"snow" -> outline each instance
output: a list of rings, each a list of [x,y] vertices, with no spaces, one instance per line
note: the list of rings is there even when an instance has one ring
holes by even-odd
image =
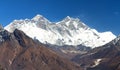
[[[32,19],[32,20],[37,21],[42,17],[44,16],[40,15],[37,15],[33,18]]]
[[[80,54],[84,53],[84,52],[73,50],[65,50],[61,49],[62,52],[66,54],[69,53],[77,53],[75,54],[80,53],[82,53]]]
[[[120,34],[118,37],[111,41],[114,45],[120,40]]]
[[[62,52],[66,54],[69,53],[65,50],[61,49]]]
[[[94,65],[91,67],[95,67],[101,63],[99,62],[103,59],[97,59],[94,61]]]
[[[62,20],[62,21],[54,23],[55,24],[50,24],[53,22],[51,22],[42,16],[40,15],[35,16],[34,18],[25,20],[16,20],[12,22],[4,28],[10,32],[13,32],[16,28],[23,31],[25,33],[30,37],[34,39],[35,38],[39,40],[41,42],[46,44],[47,43],[48,43],[61,46],[64,45],[74,45],[74,46],[82,44],[82,45],[87,46],[92,48],[104,45],[105,44],[116,38],[116,36],[109,31],[107,32],[98,32],[97,30],[93,29],[92,29],[86,25],[77,18],[76,19],[74,18],[69,17],[69,16]]]
[[[11,59],[10,61],[9,59],[9,65],[13,64],[12,63]]]

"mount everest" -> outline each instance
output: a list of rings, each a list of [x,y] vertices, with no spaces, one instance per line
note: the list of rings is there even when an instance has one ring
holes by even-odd
[[[102,46],[103,45],[107,43],[116,38],[116,37],[113,33],[109,31],[105,32],[99,32],[96,30],[91,28],[85,24],[77,18],[72,18],[68,16],[61,21],[54,23],[55,22],[50,22],[49,20],[45,18],[41,15],[37,15],[31,19],[19,20],[15,20],[5,27],[5,29],[9,31],[9,32],[13,32],[16,29],[18,29],[22,31],[27,35],[32,38],[34,39],[38,39],[41,43],[48,44],[56,45],[60,46],[67,45],[74,45],[72,46],[82,45],[93,48],[96,47]]]

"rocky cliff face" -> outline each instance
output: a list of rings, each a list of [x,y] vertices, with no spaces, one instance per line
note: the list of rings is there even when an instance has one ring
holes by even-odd
[[[0,64],[2,69],[3,67],[3,70],[82,70],[79,66],[69,61],[68,60],[61,57],[53,51],[47,48],[43,45],[38,42],[37,40],[33,40],[24,34],[23,32],[16,29],[13,33],[10,33],[5,30],[4,29],[3,33],[0,33],[2,37],[3,41],[1,41],[0,46]],[[6,35],[4,36],[2,36],[2,34]]]

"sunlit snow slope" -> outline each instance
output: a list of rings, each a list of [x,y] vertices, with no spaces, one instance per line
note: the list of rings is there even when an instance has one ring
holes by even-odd
[[[66,18],[59,22],[55,23],[51,22],[42,16],[40,15],[36,15],[35,17],[31,19],[19,20],[15,20],[5,27],[5,29],[9,31],[9,32],[13,32],[16,28],[23,31],[24,32],[30,37],[34,39],[38,39],[41,42],[45,44],[49,43],[50,44],[62,46],[65,45],[79,45],[81,44],[85,46],[92,47],[92,48],[100,46],[105,44],[109,42],[115,38],[117,37],[113,34],[113,33],[109,31],[105,32],[98,32],[97,30],[93,29],[92,29],[86,25],[77,18],[72,18],[68,16]]]

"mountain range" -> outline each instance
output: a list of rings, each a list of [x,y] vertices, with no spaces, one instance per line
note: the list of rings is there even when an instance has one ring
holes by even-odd
[[[120,70],[120,36],[116,37],[113,33],[109,31],[103,32],[99,32],[83,23],[80,19],[76,18],[72,18],[68,16],[61,21],[57,22],[51,22],[47,19],[41,15],[37,15],[31,19],[17,20],[15,20],[5,27],[0,26],[0,69],[3,70]]]
[[[28,35],[30,37],[34,39],[38,39],[41,43],[48,44],[56,45],[60,46],[69,45],[77,46],[78,45],[82,45],[93,48],[96,47],[102,46],[103,45],[107,43],[116,38],[116,37],[113,33],[109,31],[105,32],[99,32],[96,30],[91,28],[85,24],[77,18],[72,18],[68,16],[61,21],[54,23],[55,22],[51,22],[47,19],[41,15],[37,15],[31,19],[19,20],[15,20],[5,27],[5,29],[9,31],[9,32],[13,32],[16,28],[22,31]]]

